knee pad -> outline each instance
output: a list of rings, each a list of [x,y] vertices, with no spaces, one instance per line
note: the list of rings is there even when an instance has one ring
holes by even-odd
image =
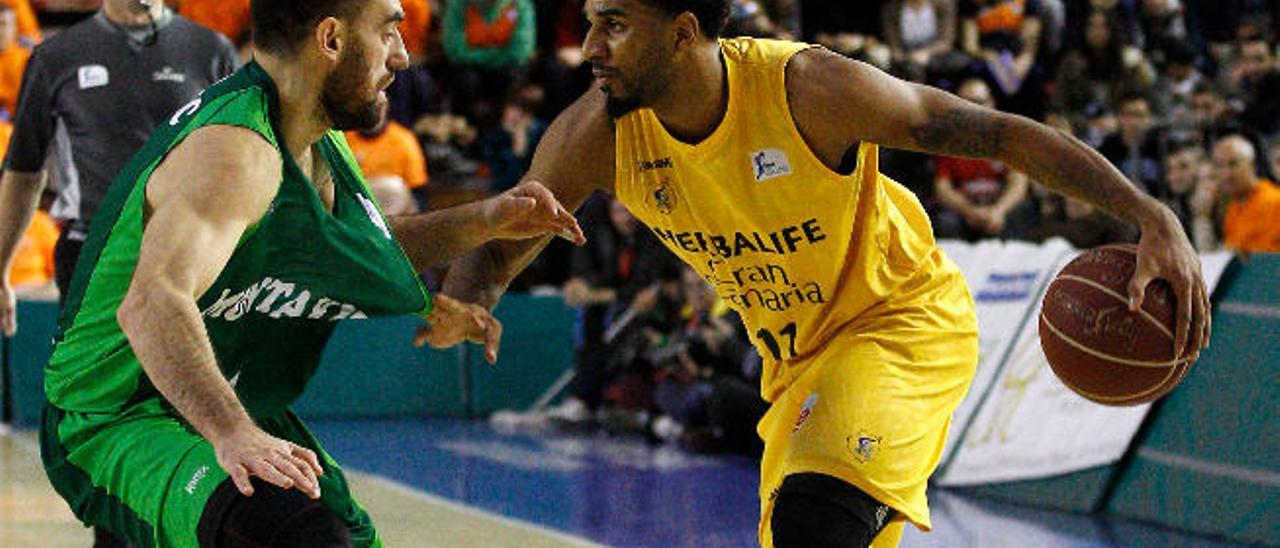
[[[252,477],[254,493],[250,498],[242,495],[230,479],[225,480],[210,496],[198,526],[197,537],[201,548],[350,548],[354,546],[350,533],[345,524],[329,509],[296,489],[285,489]]]
[[[853,486],[837,478],[817,473],[802,473],[787,476],[779,489],[770,520],[774,548],[866,548],[894,515],[895,511]]]

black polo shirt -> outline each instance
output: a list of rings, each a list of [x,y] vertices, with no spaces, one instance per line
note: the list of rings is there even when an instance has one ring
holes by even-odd
[[[50,214],[70,222],[68,238],[82,239],[114,176],[147,139],[153,129],[209,85],[235,71],[239,55],[227,38],[168,11],[156,21],[156,32],[153,36],[150,25],[130,28],[113,23],[101,12],[54,35],[35,49],[26,68],[14,122],[15,128],[3,166],[18,172],[34,173],[43,168],[50,151],[58,197]]]

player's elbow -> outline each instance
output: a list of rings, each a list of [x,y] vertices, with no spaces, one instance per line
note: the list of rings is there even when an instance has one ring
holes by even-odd
[[[176,292],[161,282],[141,279],[134,279],[116,311],[116,320],[127,338],[133,339],[137,334],[146,329],[146,325],[159,316],[162,311],[177,304],[174,298]]]

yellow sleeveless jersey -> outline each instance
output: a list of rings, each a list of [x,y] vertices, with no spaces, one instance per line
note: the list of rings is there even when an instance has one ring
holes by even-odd
[[[670,136],[651,109],[638,109],[616,120],[616,193],[620,200],[677,255],[693,266],[742,317],[765,362],[761,390],[766,400],[773,401],[804,369],[813,357],[842,330],[855,329],[861,319],[872,317],[912,275],[947,262],[938,255],[927,216],[913,193],[878,172],[878,148],[865,142],[859,147],[856,170],[846,176],[832,171],[813,154],[793,122],[784,85],[786,64],[792,55],[811,46],[791,42],[738,38],[721,40],[728,81],[728,108],[720,125],[702,142],[692,146]]]

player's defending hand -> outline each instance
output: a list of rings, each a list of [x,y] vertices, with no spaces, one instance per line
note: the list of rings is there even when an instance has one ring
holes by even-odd
[[[556,234],[579,245],[585,244],[585,237],[572,213],[565,209],[548,189],[536,181],[527,181],[482,203],[482,214],[492,239],[523,239],[549,234]]]
[[[6,337],[11,337],[16,333],[17,323],[17,318],[16,297],[12,285],[8,282],[7,277],[0,285],[0,324]]]
[[[1141,306],[1147,285],[1155,279],[1163,279],[1169,282],[1177,299],[1177,313],[1174,347],[1177,357],[1189,356],[1191,360],[1197,359],[1201,349],[1208,346],[1211,329],[1211,305],[1201,269],[1199,258],[1172,212],[1162,208],[1159,220],[1143,225],[1139,245],[1136,270],[1128,288],[1131,310],[1138,310]]]
[[[433,296],[433,310],[426,317],[429,325],[419,328],[414,339],[414,346],[429,344],[434,348],[445,348],[453,346],[465,340],[485,345],[485,359],[491,364],[496,363],[502,331],[502,325],[487,309],[481,306],[456,300],[436,292]]]
[[[256,476],[267,482],[286,489],[295,487],[313,499],[319,499],[321,494],[317,476],[324,474],[315,453],[311,450],[288,441],[273,437],[254,425],[248,425],[229,435],[213,441],[218,464],[229,474],[239,491],[246,496],[252,496],[254,491],[249,477]]]

